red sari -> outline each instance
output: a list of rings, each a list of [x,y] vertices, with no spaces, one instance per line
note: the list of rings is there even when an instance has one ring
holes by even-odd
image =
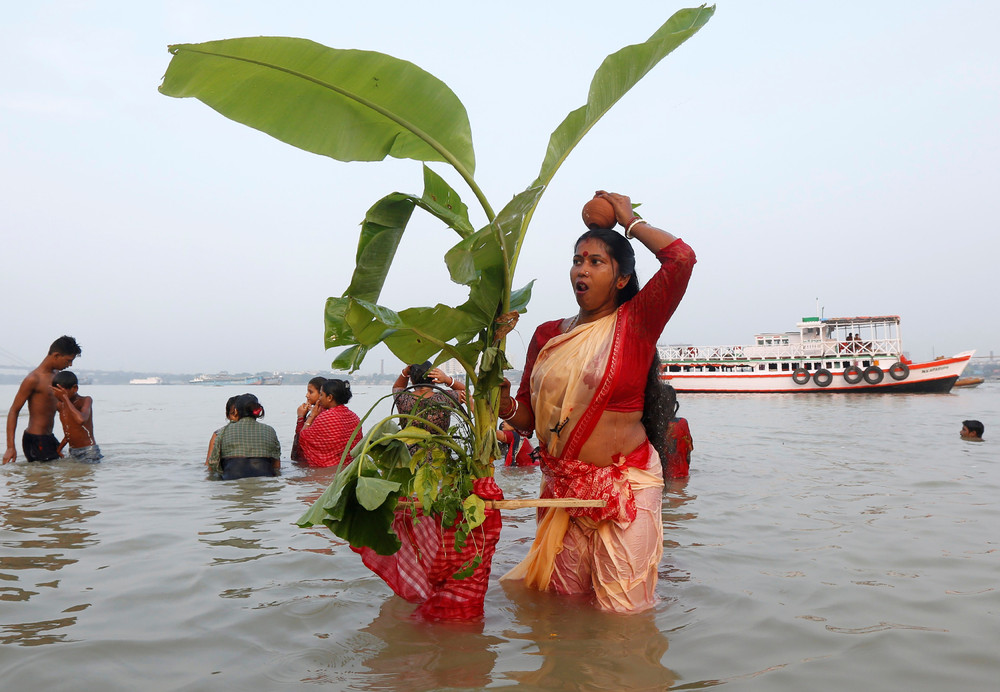
[[[605,411],[639,411],[644,405],[645,382],[660,333],[682,297],[695,261],[692,250],[679,239],[656,254],[662,267],[640,292],[613,314],[561,334],[559,320],[541,325],[533,338],[517,399],[532,412],[542,458],[542,497],[569,497],[606,500],[606,507],[540,510],[536,538],[527,558],[503,579],[523,579],[529,587],[561,593],[593,593],[600,609],[628,613],[649,608],[656,602],[657,567],[662,551],[661,497],[663,481],[659,459],[648,442],[603,468],[578,460],[578,453],[594,431]]]

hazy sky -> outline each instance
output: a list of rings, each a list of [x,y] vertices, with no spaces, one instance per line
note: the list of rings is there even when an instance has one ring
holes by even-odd
[[[167,98],[156,91],[169,60],[167,44],[257,35],[301,36],[334,47],[381,51],[413,62],[449,84],[469,110],[477,156],[477,179],[497,209],[536,177],[549,135],[567,113],[584,103],[592,74],[609,52],[647,38],[682,2],[438,2],[98,2],[12,3],[0,23],[0,224],[0,363],[37,363],[57,335],[74,334],[85,349],[77,368],[166,372],[323,369],[333,360],[322,344],[324,300],[347,288],[360,222],[370,204],[392,191],[421,193],[419,162],[343,163],[306,153],[224,118],[196,100]],[[527,237],[515,284],[537,279],[533,300],[508,346],[516,366],[537,323],[576,312],[568,275],[573,240],[584,230],[578,210],[598,187],[630,194],[648,220],[681,236],[695,248],[699,259],[688,292],[661,342],[712,345],[748,342],[757,331],[786,331],[821,305],[825,316],[900,314],[905,347],[914,359],[971,349],[1000,351],[996,314],[1000,161],[1000,2],[893,2],[719,1],[714,19],[635,87],[569,157],[543,199]],[[441,257],[457,237],[417,209],[380,302],[393,308],[464,301],[464,291],[450,283]],[[479,225],[485,221],[471,194],[444,165],[433,166],[460,191]],[[395,370],[397,360],[385,350],[370,357],[362,371]],[[655,266],[644,253],[638,269],[643,281]]]

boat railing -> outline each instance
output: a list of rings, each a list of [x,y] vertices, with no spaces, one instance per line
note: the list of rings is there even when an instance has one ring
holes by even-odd
[[[690,361],[738,361],[764,359],[796,358],[816,358],[838,356],[862,357],[895,356],[901,353],[901,344],[897,338],[888,338],[863,341],[811,341],[789,344],[761,346],[752,345],[733,345],[698,347],[692,346],[658,346],[661,362]]]

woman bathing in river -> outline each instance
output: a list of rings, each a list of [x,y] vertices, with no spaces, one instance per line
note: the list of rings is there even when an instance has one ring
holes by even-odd
[[[541,496],[607,500],[606,508],[539,509],[536,537],[527,558],[503,579],[523,579],[528,587],[565,594],[592,594],[601,610],[632,613],[654,605],[657,568],[662,552],[661,498],[663,479],[660,461],[649,441],[664,433],[645,429],[642,422],[643,412],[661,392],[655,344],[685,292],[696,257],[685,242],[635,216],[628,196],[598,191],[614,208],[617,223],[626,229],[624,236],[612,230],[591,230],[577,240],[569,275],[579,310],[574,316],[541,324],[531,339],[517,397],[510,397],[508,382],[500,398],[500,416],[519,429],[534,429],[539,440],[543,477]],[[660,269],[640,291],[635,269],[635,255],[629,240],[635,238],[660,261]]]

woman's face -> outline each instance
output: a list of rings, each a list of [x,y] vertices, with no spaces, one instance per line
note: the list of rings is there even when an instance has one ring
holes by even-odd
[[[618,265],[612,258],[605,244],[597,239],[589,238],[578,243],[573,259],[570,276],[576,299],[581,309],[590,313],[610,312],[617,308],[616,298],[619,288]]]
[[[333,395],[327,394],[321,391],[318,395],[318,404],[321,408],[326,409],[333,408],[336,404]]]
[[[311,383],[307,387],[306,401],[311,405],[316,404],[318,400],[320,395],[320,391],[315,388]]]

